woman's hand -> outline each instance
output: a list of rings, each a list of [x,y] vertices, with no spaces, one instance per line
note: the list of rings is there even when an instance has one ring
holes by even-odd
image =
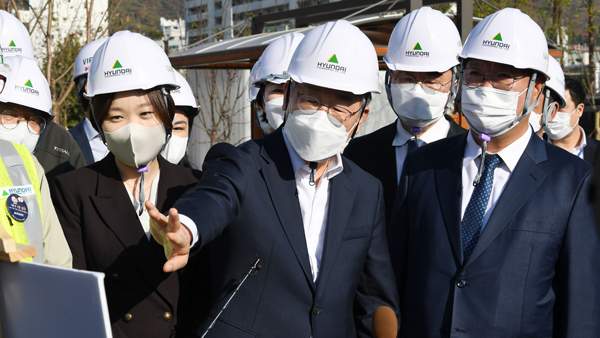
[[[163,271],[169,273],[181,269],[187,264],[189,257],[191,241],[192,236],[190,230],[180,222],[178,212],[174,207],[170,209],[168,218],[159,212],[157,208],[150,202],[146,200],[145,205],[150,216],[150,231],[155,240],[164,247],[165,254],[168,261],[163,265]]]

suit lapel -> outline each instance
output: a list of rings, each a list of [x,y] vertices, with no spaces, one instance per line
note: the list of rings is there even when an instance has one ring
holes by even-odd
[[[100,217],[122,244],[126,252],[131,256],[143,275],[156,287],[170,275],[161,271],[165,258],[157,256],[145,234],[122,181],[114,160],[114,155],[109,154],[104,161],[105,165],[99,168],[97,192],[95,196],[90,197]]]
[[[457,141],[450,145],[446,154],[440,160],[441,165],[437,165],[435,171],[435,177],[437,189],[437,194],[441,209],[444,222],[454,254],[455,259],[459,262],[462,262],[462,252],[460,222],[461,202],[460,198],[462,190],[461,181],[462,183],[462,171],[464,151],[466,144],[466,137],[462,137]]]
[[[320,263],[319,276],[317,282],[318,285],[316,298],[318,299],[322,293],[336,261],[342,240],[349,221],[350,211],[354,209],[356,190],[355,186],[348,178],[348,166],[345,166],[344,170],[336,176],[330,182],[330,192],[328,214],[326,222],[326,230],[321,265]]]
[[[259,170],[265,182],[274,207],[287,238],[308,281],[314,291],[314,284],[310,264],[302,219],[302,215],[297,194],[295,176],[289,155],[283,139],[281,128],[280,128],[269,136],[265,138],[265,143],[260,152],[261,156],[269,163]]]
[[[538,163],[546,160],[546,154],[544,142],[537,135],[532,134],[529,143],[517,164],[498,201],[483,231],[480,236],[467,264],[469,264],[478,258],[481,254],[504,229],[515,215],[531,197],[545,179],[547,175],[543,170],[539,168]]]

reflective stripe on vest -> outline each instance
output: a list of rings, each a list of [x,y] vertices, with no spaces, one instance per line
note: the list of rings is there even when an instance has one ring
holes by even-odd
[[[36,246],[38,255],[33,259],[29,258],[23,260],[43,263],[43,245],[42,208],[40,187],[34,160],[25,146],[3,141],[0,141],[0,187],[5,188],[0,191],[0,199],[1,209],[5,214],[0,216],[0,221],[8,233],[12,235],[16,243]],[[9,194],[8,188],[20,186],[29,186],[33,187],[33,193],[20,195],[24,200],[28,209],[28,218],[23,222],[18,222],[8,214],[6,205]]]

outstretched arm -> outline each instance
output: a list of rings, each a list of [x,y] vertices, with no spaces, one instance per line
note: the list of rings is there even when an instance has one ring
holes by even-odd
[[[180,222],[178,211],[174,208],[170,209],[168,218],[160,213],[156,207],[151,202],[147,201],[145,205],[150,216],[150,231],[156,242],[163,246],[167,260],[163,267],[163,272],[172,272],[183,268],[187,263],[189,258],[192,235],[189,229]]]

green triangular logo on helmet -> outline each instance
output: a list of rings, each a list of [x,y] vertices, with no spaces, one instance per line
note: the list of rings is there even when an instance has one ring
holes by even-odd
[[[122,66],[118,60],[116,60],[114,65],[113,65],[112,69],[122,68]]]
[[[10,47],[16,47],[16,46],[13,40],[11,40],[11,42],[9,44]]]
[[[414,50],[422,50],[421,46],[420,46],[419,42],[417,42],[413,49]]]
[[[338,64],[338,62],[336,54],[333,54],[328,60],[327,62],[334,63]]]
[[[33,88],[32,84],[30,80],[26,80],[28,81],[23,85],[31,88]]]
[[[7,196],[9,195],[7,191],[5,190],[3,190],[3,192],[2,197]]]
[[[499,33],[492,39],[498,41],[503,41],[502,38],[501,33]]]

